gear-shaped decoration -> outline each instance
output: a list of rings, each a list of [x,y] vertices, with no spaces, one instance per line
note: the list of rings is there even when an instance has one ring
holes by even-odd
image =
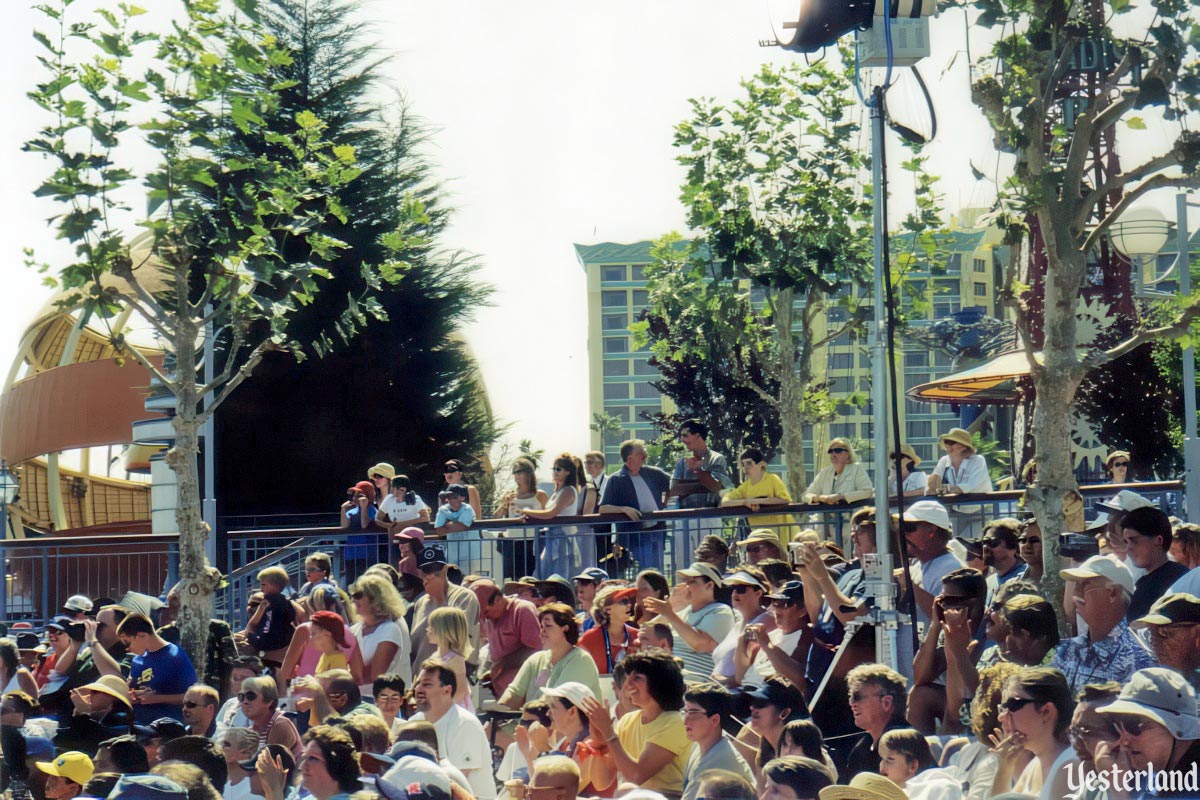
[[[1072,444],[1073,466],[1076,470],[1083,465],[1087,465],[1089,469],[1098,461],[1103,462],[1108,450],[1091,424],[1083,415],[1076,412],[1072,414]]]
[[[1097,297],[1088,300],[1082,297],[1077,302],[1076,315],[1078,320],[1076,334],[1077,347],[1081,350],[1089,350],[1097,346],[1104,336],[1108,332],[1115,321],[1111,315],[1111,306]]]

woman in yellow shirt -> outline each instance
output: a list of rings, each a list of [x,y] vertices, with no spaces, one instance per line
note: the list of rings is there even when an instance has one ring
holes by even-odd
[[[630,654],[622,661],[627,675],[621,691],[636,709],[623,715],[614,726],[608,706],[592,698],[581,698],[579,705],[588,716],[592,739],[611,753],[622,782],[666,794],[680,794],[692,743],[687,737],[681,712],[684,704],[685,683],[679,667],[670,654],[662,651]]]

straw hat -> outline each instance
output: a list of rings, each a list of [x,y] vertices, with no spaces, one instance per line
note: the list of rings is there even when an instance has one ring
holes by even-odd
[[[922,460],[910,444],[902,444],[898,452],[903,456],[912,460],[914,469],[918,467],[922,462]],[[894,448],[889,455],[889,459],[894,459],[897,451]]]
[[[103,693],[115,698],[127,707],[132,708],[131,694],[128,685],[120,676],[112,675],[100,676],[96,681],[80,687],[84,690]]]
[[[976,451],[972,435],[964,429],[960,428],[953,428],[939,437],[939,444],[945,450],[948,442],[955,442],[965,446],[974,454]]]
[[[908,795],[904,790],[888,778],[878,774],[870,773],[860,773],[853,778],[848,785],[836,785],[826,787],[820,790],[819,795],[820,800],[908,800]]]

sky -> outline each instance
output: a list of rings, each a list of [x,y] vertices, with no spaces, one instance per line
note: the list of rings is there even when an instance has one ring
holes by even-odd
[[[674,125],[689,115],[688,97],[734,98],[740,81],[764,63],[787,64],[803,57],[757,44],[772,37],[765,2],[731,3],[724,0],[618,0],[597,4],[545,0],[425,2],[369,0],[362,5],[363,31],[392,56],[385,75],[433,132],[427,151],[457,211],[442,244],[478,254],[484,263],[479,277],[495,285],[494,307],[481,309],[465,334],[481,365],[496,415],[512,424],[511,439],[529,438],[549,452],[582,452],[589,447],[585,282],[573,249],[574,243],[631,242],[685,228],[677,191],[682,178],[671,144]],[[40,76],[31,31],[45,25],[25,3],[10,3],[0,33],[0,108],[0,159],[7,181],[1,197],[6,224],[0,228],[0,365],[7,373],[21,332],[48,295],[38,275],[23,267],[23,247],[34,247],[43,259],[62,251],[46,221],[54,206],[31,197],[48,164],[19,148],[36,130],[40,112],[23,94]],[[921,64],[940,120],[938,136],[928,150],[949,211],[992,202],[993,186],[971,177],[971,162],[990,172],[996,161],[989,130],[969,102],[962,13],[955,10],[933,20],[933,54]],[[910,82],[893,91],[889,104],[895,113],[922,116],[921,104]],[[897,176],[893,185],[893,219],[907,209],[905,183]],[[1151,201],[1168,212],[1173,206],[1169,195]],[[976,55],[984,48],[977,32],[970,45]],[[1144,137],[1162,136],[1153,124]]]

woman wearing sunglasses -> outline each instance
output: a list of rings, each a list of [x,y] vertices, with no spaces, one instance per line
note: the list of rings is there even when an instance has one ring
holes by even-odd
[[[1124,484],[1132,481],[1133,477],[1129,474],[1130,468],[1130,452],[1119,450],[1108,454],[1104,463],[1104,468],[1109,484]]]
[[[1068,731],[1073,715],[1075,702],[1071,690],[1063,673],[1053,668],[1031,667],[1024,669],[1006,684],[1000,706],[1001,729],[992,735],[993,749],[999,760],[993,783],[993,795],[1008,792],[1039,796],[1039,800],[1056,800],[1069,794],[1068,772],[1078,760],[1069,740]],[[1014,781],[1015,766],[1024,758],[1023,751],[1033,756]]]
[[[293,722],[278,709],[278,692],[274,678],[262,676],[249,678],[243,681],[237,696],[242,712],[250,722],[250,726],[259,736],[262,744],[278,744],[288,749],[298,760],[303,750],[301,739]]]
[[[452,458],[447,460],[444,466],[443,473],[447,487],[457,484],[465,485],[468,490],[467,504],[472,507],[476,519],[482,519],[482,512],[480,495],[476,487],[466,482],[464,474],[464,464],[461,460]]]
[[[803,495],[803,502],[809,504],[830,504],[851,503],[870,498],[874,493],[873,485],[865,469],[857,463],[855,454],[848,440],[839,437],[831,440],[827,449],[830,464],[818,473]]]
[[[600,590],[594,598],[591,613],[596,625],[582,635],[578,644],[592,656],[600,675],[611,674],[614,667],[632,648],[636,648],[639,630],[630,623],[638,590],[634,587],[610,586]]]

